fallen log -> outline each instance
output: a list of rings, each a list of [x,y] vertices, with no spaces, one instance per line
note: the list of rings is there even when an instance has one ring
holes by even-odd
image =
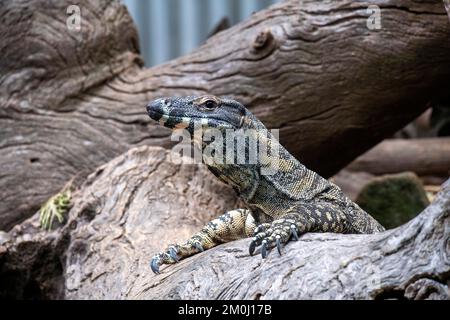
[[[87,283],[100,284],[105,290],[100,291],[91,298],[127,298],[126,293],[141,276],[150,273],[149,261],[152,255],[171,241],[180,241],[190,236],[220,212],[224,212],[240,206],[233,190],[216,179],[204,166],[180,163],[177,157],[171,158],[168,151],[159,147],[142,147],[131,150],[93,172],[72,198],[72,208],[68,215],[67,223],[63,227],[50,232],[40,230],[38,217],[34,216],[4,235],[3,246],[0,246],[0,297],[19,298],[71,298],[89,296]],[[90,263],[91,257],[100,263],[96,266]],[[30,297],[29,287],[37,288]],[[129,268],[136,270],[128,274]]]
[[[370,173],[376,175],[390,173],[397,173],[407,171],[412,171],[419,175],[441,176],[448,177],[450,174],[450,138],[423,138],[421,139],[393,139],[384,141],[356,159],[346,168],[349,170]]]
[[[447,13],[449,17],[450,20],[450,1],[448,0],[442,0],[444,1],[444,5],[446,9]]]
[[[146,116],[144,107],[150,99],[163,96],[202,94],[207,93],[230,96],[244,103],[271,128],[279,128],[282,143],[308,166],[325,176],[330,176],[367,149],[406,125],[424,111],[427,100],[448,88],[450,76],[450,26],[442,1],[382,0],[374,2],[334,1],[286,1],[254,14],[246,21],[217,34],[192,53],[166,64],[149,69],[142,68],[136,30],[124,6],[118,1],[77,1],[81,11],[81,30],[68,28],[62,16],[73,2],[40,0],[16,1],[1,1],[0,49],[2,53],[0,64],[0,201],[0,228],[7,229],[32,214],[73,176],[81,171],[89,172],[133,146],[148,144],[170,147],[169,131],[153,125]],[[381,8],[382,28],[377,31],[367,28],[368,6],[375,3]]]
[[[141,147],[132,150],[96,170],[73,196],[73,206],[63,227],[50,232],[40,230],[37,226],[38,218],[34,217],[15,227],[0,247],[0,297],[27,298],[108,299],[364,299],[449,299],[448,285],[450,269],[448,243],[449,235],[450,179],[434,202],[415,219],[400,227],[383,233],[370,235],[306,234],[297,242],[291,242],[284,247],[282,257],[272,250],[267,259],[248,255],[249,238],[222,245],[182,261],[176,265],[164,266],[160,275],[154,275],[149,268],[149,260],[153,253],[169,243],[184,239],[210,219],[225,210],[239,206],[231,189],[217,181],[203,166],[171,163],[169,152],[161,148]]]

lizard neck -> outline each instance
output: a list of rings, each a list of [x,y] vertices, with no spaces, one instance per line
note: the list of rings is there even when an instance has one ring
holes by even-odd
[[[332,189],[333,185],[312,171],[308,169],[287,151],[263,124],[250,114],[245,120],[246,124],[245,132],[236,131],[236,137],[256,137],[259,145],[263,144],[266,151],[257,154],[257,163],[240,163],[236,161],[229,163],[214,163],[208,165],[209,170],[221,180],[233,187],[241,198],[251,207],[255,207],[269,214],[273,211],[279,211],[280,204],[286,209],[294,203],[300,200],[307,201],[313,199],[326,190]],[[244,154],[248,157],[251,152],[251,144],[245,143],[240,150],[238,143],[233,151],[235,155]]]
[[[213,142],[208,144],[204,142],[202,146],[203,151],[203,155],[210,154],[211,148],[215,150],[222,149],[222,157],[223,161],[218,162],[212,161],[206,161],[208,169],[217,177],[224,182],[232,186],[241,198],[246,202],[250,202],[253,198],[258,188],[261,174],[261,166],[258,151],[258,140],[259,136],[266,135],[266,139],[272,139],[272,135],[268,132],[264,125],[249,112],[246,115],[242,120],[242,128],[222,132],[222,139]],[[205,152],[208,147],[210,150]]]

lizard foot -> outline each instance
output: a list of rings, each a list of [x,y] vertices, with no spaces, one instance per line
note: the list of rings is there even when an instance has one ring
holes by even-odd
[[[255,236],[253,237],[249,247],[249,252],[252,256],[257,246],[261,245],[261,254],[264,259],[268,255],[268,250],[276,246],[279,254],[281,255],[281,245],[287,243],[291,238],[298,241],[298,222],[293,218],[288,217],[279,219],[272,222],[271,224],[267,223],[259,225],[255,230]]]
[[[172,264],[176,263],[181,259],[191,255],[199,252],[203,252],[204,250],[200,242],[196,241],[189,241],[182,245],[171,245],[164,251],[154,255],[150,263],[151,270],[156,274],[160,274],[159,267],[164,264]]]
[[[153,256],[153,257],[150,264],[151,269],[155,274],[159,274],[160,273],[159,268],[162,264],[173,264],[177,262],[178,262],[178,258],[176,252],[175,246],[170,246],[165,252],[161,252]]]

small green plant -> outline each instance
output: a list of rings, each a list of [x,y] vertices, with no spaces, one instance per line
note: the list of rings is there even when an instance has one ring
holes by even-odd
[[[41,207],[40,212],[40,217],[39,219],[40,227],[44,229],[51,230],[55,216],[58,219],[59,223],[63,223],[64,217],[67,213],[69,211],[71,199],[71,194],[70,190],[66,190],[57,194],[52,197]]]

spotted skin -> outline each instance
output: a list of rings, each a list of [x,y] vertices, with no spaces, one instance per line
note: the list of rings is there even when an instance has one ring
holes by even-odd
[[[343,194],[340,188],[304,166],[286,150],[255,116],[237,101],[211,96],[164,98],[150,102],[147,106],[148,115],[160,124],[172,129],[186,129],[194,142],[205,151],[213,143],[221,143],[220,139],[213,142],[198,140],[196,134],[199,128],[215,130],[224,135],[231,130],[238,136],[247,134],[257,139],[269,149],[277,150],[276,169],[271,174],[267,174],[268,163],[261,153],[257,163],[246,162],[242,163],[232,162],[204,161],[210,171],[219,179],[232,186],[246,205],[247,209],[239,209],[228,212],[210,222],[201,230],[184,243],[171,245],[164,251],[155,255],[151,262],[151,268],[155,273],[159,273],[159,267],[164,264],[170,264],[222,243],[252,236],[248,252],[252,255],[260,247],[261,256],[265,257],[274,246],[281,255],[283,245],[290,240],[297,240],[301,234],[309,232],[360,233],[372,233],[381,232],[385,230],[379,223]],[[234,154],[245,153],[248,160],[250,152],[249,144],[245,142],[239,146],[238,142],[234,147]]]
[[[159,273],[159,266],[162,264],[172,264],[177,262],[181,259],[211,248],[219,244],[251,236],[256,226],[255,222],[248,209],[236,209],[228,212],[211,221],[198,232],[185,242],[181,244],[170,245],[166,250],[154,256],[152,260],[151,267],[155,273]]]

